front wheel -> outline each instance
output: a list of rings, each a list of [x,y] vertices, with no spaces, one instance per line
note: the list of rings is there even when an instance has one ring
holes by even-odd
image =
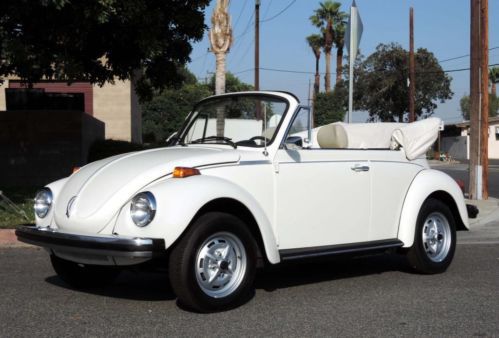
[[[439,200],[430,198],[423,205],[419,213],[417,221],[413,246],[409,250],[407,254],[410,265],[418,272],[428,274],[440,273],[445,271],[451,263],[454,255],[456,244],[456,228],[454,218],[448,206]]]
[[[236,306],[247,299],[251,292],[256,268],[257,246],[252,234],[241,220],[232,215],[218,212],[210,212],[200,217],[174,247],[170,256],[169,267],[169,276],[172,287],[179,300],[184,305],[199,312],[208,312],[228,309]]]

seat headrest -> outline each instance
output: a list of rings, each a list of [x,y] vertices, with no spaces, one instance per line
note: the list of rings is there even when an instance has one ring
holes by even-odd
[[[317,134],[317,139],[318,143],[321,148],[348,148],[348,137],[346,132],[342,125],[338,123],[333,123],[320,127]]]

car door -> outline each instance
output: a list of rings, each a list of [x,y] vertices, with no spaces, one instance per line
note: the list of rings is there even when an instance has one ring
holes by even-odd
[[[274,160],[275,180],[276,193],[275,198],[275,214],[279,245],[280,250],[317,247],[364,242],[368,240],[370,217],[370,178],[369,163],[362,150],[332,149],[304,149],[298,145],[292,149],[279,149]],[[287,136],[292,136],[298,132],[300,128],[294,128],[297,122],[304,119],[299,115],[307,112],[303,110],[298,113]]]

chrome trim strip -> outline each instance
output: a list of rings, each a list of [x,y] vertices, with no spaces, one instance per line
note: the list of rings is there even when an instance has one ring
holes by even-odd
[[[397,239],[393,239],[391,240],[383,240],[350,244],[344,244],[328,246],[315,247],[307,248],[291,249],[279,250],[280,255],[282,260],[291,260],[307,258],[311,258],[342,254],[356,253],[375,250],[394,248],[403,246],[403,242]]]
[[[272,162],[268,160],[257,160],[253,161],[243,161],[239,162],[239,165],[261,165],[268,164],[268,165],[272,164]]]

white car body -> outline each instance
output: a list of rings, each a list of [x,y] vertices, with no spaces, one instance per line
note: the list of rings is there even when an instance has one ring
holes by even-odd
[[[192,225],[194,219],[205,209],[229,212],[234,208],[245,211],[245,222],[252,227],[262,256],[270,263],[276,264],[284,260],[371,248],[412,247],[414,240],[418,214],[424,202],[431,196],[442,199],[452,212],[458,229],[468,229],[468,215],[462,192],[454,180],[442,172],[430,169],[424,157],[409,161],[403,150],[355,149],[322,149],[311,141],[311,148],[287,149],[284,141],[290,124],[299,108],[299,102],[292,94],[268,91],[266,95],[278,97],[289,104],[273,141],[266,148],[231,147],[226,144],[198,144],[180,145],[120,155],[88,164],[70,176],[47,185],[53,193],[53,205],[45,218],[36,218],[36,228],[47,232],[96,238],[123,238],[136,240],[161,239],[166,253]],[[32,243],[48,247],[53,253],[71,261],[87,264],[108,265],[129,265],[141,263],[151,257],[122,257],[86,255],[84,250],[54,245],[43,245],[32,239]],[[133,197],[144,190],[150,192],[157,198],[156,214],[151,223],[143,227],[136,226],[130,216],[130,204]],[[174,167],[197,168],[201,174],[185,178],[172,178]],[[29,241],[18,233],[21,240]]]

